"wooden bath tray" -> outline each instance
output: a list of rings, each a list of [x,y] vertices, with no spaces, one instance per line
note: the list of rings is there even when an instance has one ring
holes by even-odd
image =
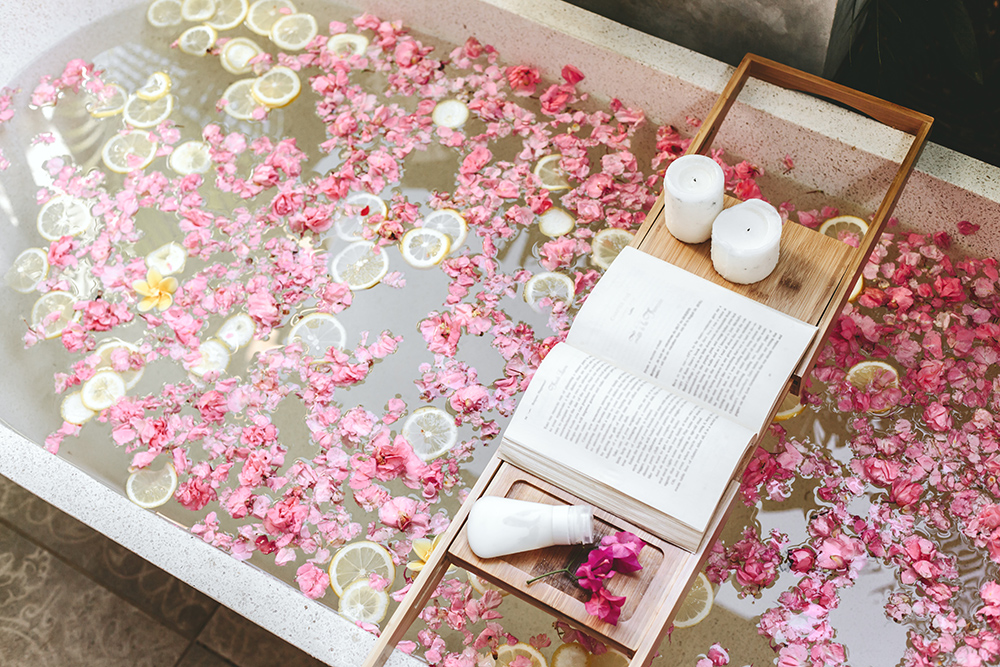
[[[467,546],[465,522],[474,501],[486,494],[553,504],[581,504],[576,497],[501,459],[494,456],[386,627],[365,663],[366,667],[380,667],[428,601],[450,565],[458,565],[631,655],[630,667],[644,667],[656,653],[676,611],[701,568],[732,507],[748,455],[733,478],[700,550],[691,553],[667,543],[625,520],[595,507],[597,531],[600,535],[627,529],[648,542],[641,555],[643,571],[611,580],[611,594],[626,594],[628,599],[617,627],[588,615],[584,609],[585,595],[567,579],[544,579],[528,586],[527,579],[564,566],[574,559],[574,547],[556,547],[494,559],[478,559]],[[735,285],[715,273],[710,257],[710,242],[691,246],[675,240],[665,226],[662,192],[631,245],[819,328],[816,338],[804,355],[786,389],[798,392],[800,380],[811,368],[826,337],[877,242],[929,133],[932,118],[748,53],[725,88],[686,152],[705,153],[746,80],[752,77],[786,88],[821,96],[846,105],[915,138],[858,249],[792,222],[783,226],[778,268],[765,280],[751,285]],[[781,397],[775,397],[771,419],[778,408]],[[726,207],[739,202],[727,196]]]

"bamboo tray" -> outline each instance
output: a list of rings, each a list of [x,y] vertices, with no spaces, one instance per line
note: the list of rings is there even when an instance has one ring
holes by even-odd
[[[574,496],[505,461],[494,456],[388,624],[365,663],[366,667],[381,667],[425,605],[450,565],[460,566],[631,655],[630,667],[643,667],[652,659],[676,612],[701,568],[731,509],[744,468],[756,444],[752,444],[729,487],[700,550],[691,553],[663,541],[621,518],[595,507],[598,535],[626,529],[647,540],[641,556],[644,567],[640,572],[612,580],[611,593],[629,597],[617,627],[589,616],[583,608],[583,597],[568,579],[525,584],[530,577],[570,564],[574,555],[572,547],[556,547],[494,559],[478,559],[469,548],[464,525],[474,501],[484,495],[502,496],[554,504],[580,504]],[[819,330],[785,390],[797,392],[801,379],[812,367],[826,337],[877,242],[929,133],[932,118],[749,53],[735,72],[686,152],[705,153],[746,81],[752,77],[787,88],[821,96],[845,105],[915,137],[858,249],[797,224],[785,224],[782,234],[779,264],[766,280],[750,285],[731,284],[716,273],[710,260],[710,242],[691,246],[675,240],[665,226],[662,193],[636,236],[632,246],[815,326]],[[780,405],[780,396],[775,398],[771,419]],[[740,201],[727,195],[726,207]]]

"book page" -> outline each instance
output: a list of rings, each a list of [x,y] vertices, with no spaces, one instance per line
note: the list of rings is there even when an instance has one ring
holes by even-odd
[[[625,248],[602,277],[577,315],[566,342],[592,355],[599,356],[731,418],[755,432],[759,432],[776,399],[815,334],[816,328],[633,248]]]
[[[625,492],[630,496],[701,531],[705,529],[736,466],[753,435],[750,431],[605,361],[561,343],[551,350],[528,387],[504,437],[551,460],[555,466],[567,468]]]

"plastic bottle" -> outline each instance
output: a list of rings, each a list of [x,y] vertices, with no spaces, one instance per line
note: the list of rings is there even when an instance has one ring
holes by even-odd
[[[467,523],[467,537],[472,550],[479,558],[489,558],[556,545],[583,544],[593,542],[593,509],[589,506],[555,506],[492,496],[487,496],[476,501],[471,510]]]

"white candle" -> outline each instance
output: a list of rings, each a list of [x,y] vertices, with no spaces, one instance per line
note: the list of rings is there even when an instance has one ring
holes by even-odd
[[[742,284],[754,283],[764,279],[773,271],[778,261],[782,222],[780,215],[775,208],[763,200],[751,199],[724,210],[715,220],[712,232],[711,257],[716,271],[723,277],[732,282]]]
[[[693,154],[681,156],[667,167],[664,182],[664,211],[667,228],[675,238],[686,243],[702,243],[711,237],[713,221],[722,210],[725,179],[722,169],[717,162],[706,156]]]

